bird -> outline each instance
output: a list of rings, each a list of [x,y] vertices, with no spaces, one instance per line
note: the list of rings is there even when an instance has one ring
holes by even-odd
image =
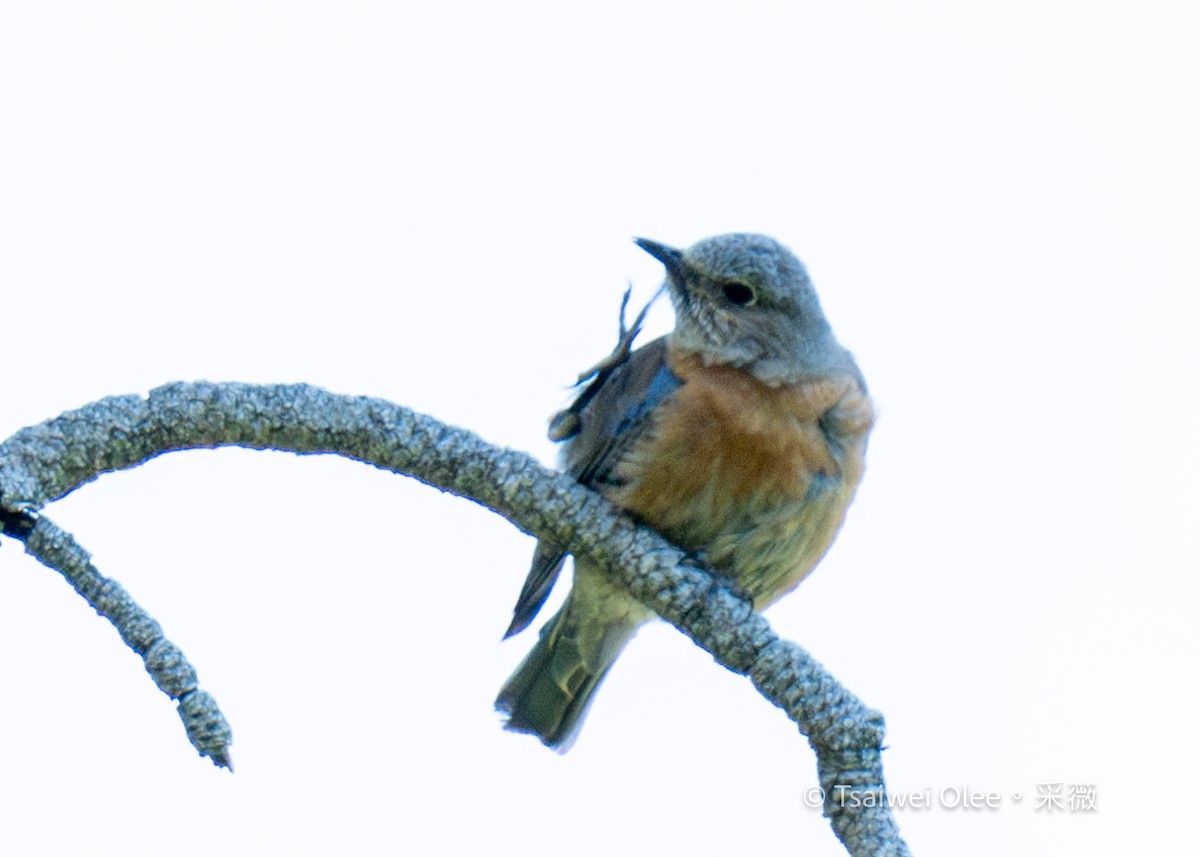
[[[626,331],[622,304],[621,338],[614,352],[579,379],[590,382],[551,423],[550,438],[565,441],[561,459],[566,472],[669,540],[761,610],[795,588],[831,547],[862,477],[874,412],[863,376],[850,352],[836,340],[804,264],[784,245],[764,234],[734,233],[703,239],[682,250],[641,237],[634,242],[665,266],[664,284],[676,316],[673,331],[635,350],[631,347],[646,312]],[[536,735],[546,746],[565,753],[573,744],[599,685],[626,644],[654,614],[593,565],[576,557],[571,592],[495,700],[507,729]],[[567,555],[562,546],[540,539],[505,639],[527,628],[548,597]]]

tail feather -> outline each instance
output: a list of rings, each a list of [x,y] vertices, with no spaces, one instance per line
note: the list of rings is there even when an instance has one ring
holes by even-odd
[[[592,623],[576,623],[570,600],[543,629],[536,644],[501,690],[496,701],[496,709],[507,715],[506,729],[537,735],[546,746],[565,753],[574,742],[597,689],[621,650],[636,631],[637,624],[616,623],[599,629]]]

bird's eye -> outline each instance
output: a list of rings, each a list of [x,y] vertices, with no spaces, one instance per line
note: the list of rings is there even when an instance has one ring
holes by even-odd
[[[738,306],[750,306],[756,301],[756,295],[753,289],[748,285],[739,281],[731,281],[724,284],[723,289],[724,296],[732,303]]]

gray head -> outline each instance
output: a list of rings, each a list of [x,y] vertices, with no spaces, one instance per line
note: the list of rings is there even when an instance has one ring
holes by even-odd
[[[665,265],[668,285],[678,322],[671,336],[673,346],[698,353],[705,363],[745,367],[761,381],[771,384],[787,383],[808,375],[853,365],[848,353],[837,344],[803,264],[789,249],[768,236],[737,232],[705,239],[682,251],[645,239],[635,239],[637,244]]]

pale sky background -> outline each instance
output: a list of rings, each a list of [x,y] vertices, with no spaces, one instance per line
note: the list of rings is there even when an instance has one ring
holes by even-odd
[[[1200,756],[1194,737],[1200,495],[1197,311],[1200,178],[1195,11],[1181,3],[826,4],[757,3],[458,4],[210,3],[4,3],[0,15],[0,338],[6,362],[0,437],[89,401],[182,379],[300,382],[397,401],[552,462],[545,426],[577,372],[610,350],[622,288],[644,301],[663,274],[629,239],[637,234],[680,246],[726,230],[769,232],[806,260],[839,338],[857,354],[880,410],[865,482],[838,543],[817,572],[767,617],[888,719],[886,770],[891,791],[999,790],[999,810],[901,810],[899,824],[915,854],[1193,853]],[[563,758],[500,728],[491,701],[534,635],[500,644],[533,542],[478,506],[349,461],[229,450],[175,454],[95,482],[47,509],[165,626],[233,722],[236,775],[217,770],[190,748],[174,710],[109,625],[9,539],[0,551],[1,851],[12,854],[123,853],[843,854],[828,825],[804,800],[815,781],[814,756],[785,716],[667,625],[646,628],[610,674],[575,748]],[[1035,812],[1037,785],[1092,784],[1096,812]],[[650,333],[670,329],[664,304]]]

